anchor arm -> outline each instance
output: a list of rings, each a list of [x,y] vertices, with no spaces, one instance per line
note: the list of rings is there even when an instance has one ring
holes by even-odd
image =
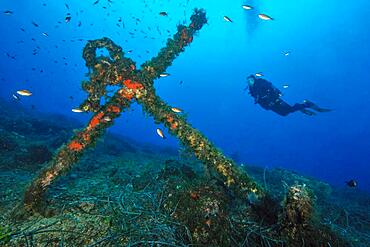
[[[203,135],[199,131],[193,127],[181,116],[172,111],[170,106],[165,103],[161,98],[156,95],[153,88],[153,90],[147,90],[146,97],[140,98],[137,102],[142,103],[144,110],[152,115],[156,122],[163,123],[170,133],[178,138],[182,144],[190,148],[198,159],[203,162],[206,166],[215,170],[219,174],[225,185],[231,189],[236,194],[246,199],[247,194],[252,192],[261,197],[264,195],[264,192],[256,182],[243,171],[230,159],[225,156]]]
[[[101,109],[91,118],[87,126],[73,136],[67,144],[62,146],[54,157],[49,163],[47,167],[43,169],[35,179],[31,183],[25,192],[23,202],[24,207],[28,213],[36,213],[45,214],[46,205],[45,194],[50,185],[61,175],[67,172],[81,157],[86,149],[95,145],[97,140],[104,135],[106,129],[112,125],[113,125],[113,120],[121,115],[122,111],[128,108],[131,104],[131,98],[120,89]]]

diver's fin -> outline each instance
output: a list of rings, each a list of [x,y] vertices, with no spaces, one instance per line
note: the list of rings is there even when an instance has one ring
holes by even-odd
[[[330,109],[322,108],[317,105],[314,103],[308,100],[304,100],[303,102],[306,107],[314,110],[318,112],[328,112],[332,110]]]
[[[321,108],[317,106],[315,106],[310,108],[318,112],[328,112],[333,111],[331,109]]]
[[[316,115],[316,113],[312,111],[305,109],[303,109],[299,111],[301,111],[301,112],[307,115],[312,116]]]

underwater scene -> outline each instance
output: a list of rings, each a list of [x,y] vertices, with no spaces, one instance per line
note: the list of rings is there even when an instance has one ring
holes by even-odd
[[[0,8],[0,246],[151,246],[326,247],[370,247],[370,108],[370,54],[370,1],[318,0],[305,1],[229,0],[54,0],[1,0]]]

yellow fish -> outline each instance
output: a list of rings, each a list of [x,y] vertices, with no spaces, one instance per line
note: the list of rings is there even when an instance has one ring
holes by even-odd
[[[265,14],[259,14],[258,17],[263,20],[275,20],[273,18]]]
[[[176,113],[180,113],[183,111],[181,109],[174,107],[172,107],[171,110]]]
[[[162,138],[165,139],[166,137],[164,135],[162,130],[158,128],[157,127],[157,131],[156,129],[158,135]]]
[[[23,89],[25,90],[18,90],[17,93],[18,94],[22,96],[31,96],[32,94],[29,90]]]

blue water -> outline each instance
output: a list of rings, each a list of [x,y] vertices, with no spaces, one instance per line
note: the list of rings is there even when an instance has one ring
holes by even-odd
[[[136,1],[101,0],[94,6],[94,0],[82,1],[47,1],[3,0],[0,4],[0,84],[0,97],[11,100],[14,92],[20,89],[30,89],[34,95],[13,104],[21,104],[30,108],[33,104],[36,111],[60,113],[86,123],[90,116],[71,112],[72,108],[77,107],[87,95],[79,87],[87,72],[82,55],[82,50],[87,40],[108,37],[131,53],[125,55],[136,61],[138,65],[154,56],[165,43],[167,38],[175,33],[177,23],[188,23],[193,8],[200,7],[207,11],[208,23],[168,70],[171,76],[155,81],[158,95],[171,105],[184,109],[190,123],[201,131],[222,150],[242,163],[255,164],[264,167],[284,167],[315,177],[336,185],[345,186],[344,181],[356,178],[361,189],[370,191],[369,169],[370,133],[370,94],[370,33],[368,17],[370,13],[370,2],[363,0],[352,2],[340,0],[282,1],[200,1],[190,0]],[[307,98],[324,107],[331,108],[335,111],[311,117],[298,113],[282,117],[255,104],[252,98],[244,91],[247,75],[262,71],[266,79],[282,90],[286,101],[293,104]],[[165,132],[169,138],[163,140],[156,135],[156,127],[152,119],[145,117],[140,106],[135,105],[129,112],[124,113],[111,130],[140,141],[163,146],[177,147],[177,140]],[[257,18],[257,13],[265,13],[273,17],[274,21],[263,21]],[[240,8],[244,2],[256,7],[251,12]],[[71,13],[71,22],[65,23],[66,13]],[[159,16],[160,11],[168,11],[168,17]],[[223,21],[225,15],[232,19],[233,23]],[[14,11],[12,15],[2,14],[7,10]],[[291,51],[290,56],[284,56],[285,51]],[[281,87],[286,84],[290,85],[286,90]],[[118,22],[121,17],[125,27]],[[32,22],[38,23],[39,27],[35,27]]]

